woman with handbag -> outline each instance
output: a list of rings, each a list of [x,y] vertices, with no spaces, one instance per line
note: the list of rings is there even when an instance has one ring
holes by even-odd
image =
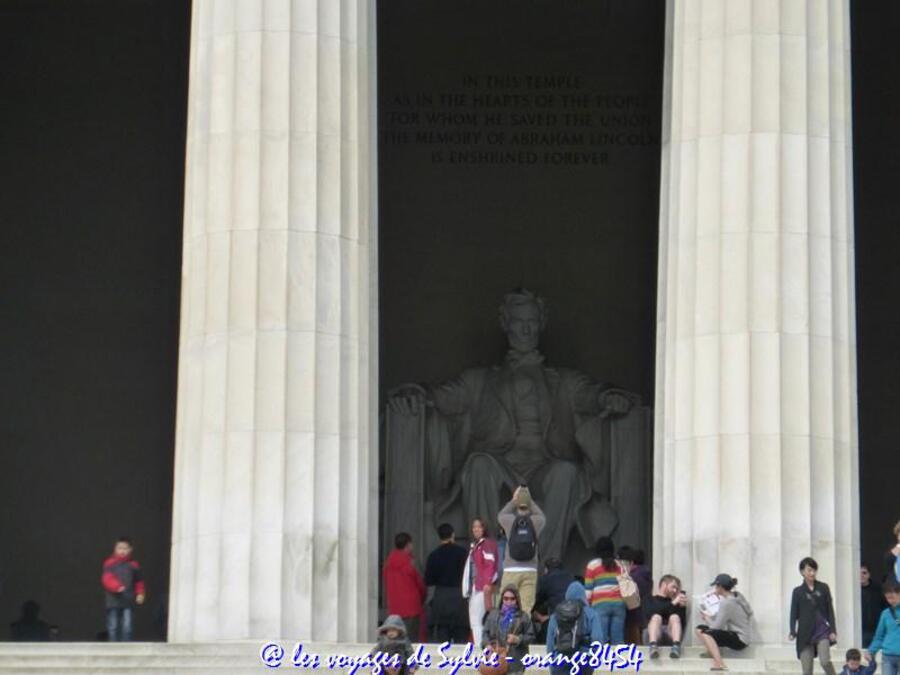
[[[587,599],[593,610],[599,623],[598,632],[601,643],[624,644],[624,631],[627,607],[620,583],[625,590],[625,594],[631,598],[637,593],[637,589],[624,566],[615,559],[613,541],[608,537],[601,537],[596,544],[596,557],[587,564],[584,575]],[[639,605],[639,594],[637,600]]]
[[[498,566],[499,558],[497,544],[488,534],[486,523],[483,519],[476,517],[471,524],[472,541],[463,574],[462,585],[463,596],[468,599],[469,620],[473,638],[473,644],[477,647],[482,644],[484,614],[493,607],[493,585],[498,577]]]
[[[534,641],[534,630],[528,613],[522,609],[517,588],[511,585],[504,588],[500,596],[499,606],[489,612],[485,620],[481,648],[489,648],[498,655],[499,669],[484,665],[479,669],[483,675],[505,675],[505,673],[520,673],[524,671],[524,666],[521,661],[522,657],[529,652],[529,645]],[[506,661],[506,656],[512,657],[513,661]]]

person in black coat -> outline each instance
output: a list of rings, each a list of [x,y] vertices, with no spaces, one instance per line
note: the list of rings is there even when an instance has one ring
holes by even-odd
[[[465,549],[455,543],[455,534],[451,525],[443,522],[437,530],[441,544],[428,555],[425,571],[425,585],[434,588],[431,607],[432,640],[438,643],[451,642],[458,644],[467,643],[469,631],[467,605],[462,595],[462,578],[468,553]]]
[[[818,656],[821,666],[827,675],[835,675],[835,671],[830,659],[830,646],[836,643],[837,638],[833,602],[829,587],[825,584],[816,580],[818,564],[812,557],[806,557],[799,562],[799,570],[805,581],[793,590],[790,611],[790,632],[789,639],[796,640],[797,655],[801,662],[803,675],[812,675],[814,658]]]
[[[531,611],[535,632],[535,642],[546,642],[546,628],[550,617],[558,604],[564,600],[566,591],[570,583],[575,580],[574,575],[563,567],[563,563],[558,558],[551,558],[545,562],[544,574],[539,577],[536,588],[535,604]]]
[[[888,606],[879,584],[872,581],[870,567],[864,562],[860,569],[862,621],[862,645],[868,645],[872,640],[882,611]]]
[[[563,567],[563,563],[559,559],[551,558],[545,562],[545,572],[537,581],[535,604],[546,604],[547,614],[552,614],[557,604],[563,601],[568,587],[574,579],[574,575]],[[532,608],[525,608],[527,611]]]

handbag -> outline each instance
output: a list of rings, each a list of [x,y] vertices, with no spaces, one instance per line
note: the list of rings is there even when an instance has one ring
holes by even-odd
[[[508,652],[508,646],[499,647],[495,642],[486,647],[488,651],[497,654],[497,665],[493,666],[483,662],[478,667],[478,671],[483,675],[506,675],[509,668],[509,663],[506,659]]]
[[[486,663],[482,663],[478,666],[478,670],[481,675],[507,675],[509,668],[509,663],[506,659],[509,649],[509,645],[499,645],[496,641],[492,641],[488,646],[488,650],[497,655],[498,664],[493,666]],[[517,618],[507,632],[507,635],[516,633],[521,623],[521,619]]]
[[[628,611],[640,607],[641,601],[639,590],[636,584],[630,575],[625,566],[621,561],[617,561],[619,566],[620,572],[617,578],[620,594]]]

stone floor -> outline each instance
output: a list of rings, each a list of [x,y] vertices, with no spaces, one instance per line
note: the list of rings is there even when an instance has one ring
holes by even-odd
[[[279,668],[269,668],[263,664],[260,654],[263,642],[249,642],[187,643],[0,643],[0,674],[14,673],[24,675],[49,674],[102,674],[193,675],[220,673],[230,674],[281,671],[296,672],[305,669],[293,667],[291,659],[295,643],[286,641],[279,642],[286,652]],[[790,645],[782,647],[759,647],[738,655],[725,655],[731,673],[799,673],[799,664]],[[700,657],[701,648],[689,647],[681,660],[670,660],[667,649],[661,649],[661,658],[656,661],[644,660],[639,670],[690,675],[709,672],[710,661]],[[372,645],[321,643],[303,645],[304,651],[320,655],[322,664],[317,672],[348,673],[348,669],[327,669],[327,655],[342,654],[350,656],[365,655]],[[436,667],[443,660],[435,645],[428,645],[425,650],[432,655],[433,667],[420,669],[420,675],[451,675],[452,670],[445,662],[445,667]],[[445,652],[449,656],[461,656],[462,648],[455,647]],[[472,675],[474,668],[462,667],[458,675]],[[546,675],[547,670],[529,667],[528,671]],[[544,654],[543,647],[534,647],[531,653]],[[833,656],[844,651],[833,650]],[[359,669],[359,675],[370,671]]]

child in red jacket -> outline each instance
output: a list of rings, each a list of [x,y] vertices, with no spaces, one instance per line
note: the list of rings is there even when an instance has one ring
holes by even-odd
[[[106,593],[106,622],[109,641],[131,641],[133,632],[132,625],[132,613],[135,606],[143,604],[145,596],[145,588],[139,564],[131,558],[133,547],[130,538],[122,536],[116,540],[113,554],[104,561],[101,581]]]

